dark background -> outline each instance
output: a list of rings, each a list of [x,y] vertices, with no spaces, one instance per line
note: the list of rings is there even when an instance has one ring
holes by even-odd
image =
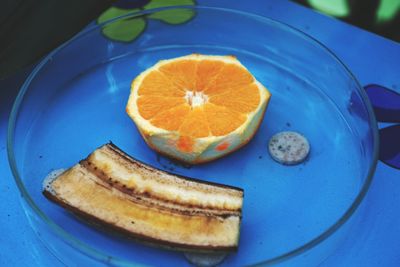
[[[119,7],[139,7],[150,1],[146,0],[19,0],[2,0],[0,4],[0,80],[5,78],[36,62],[42,57],[67,40],[100,15],[105,10],[117,2]],[[400,0],[292,0],[295,2],[336,18],[378,34],[400,43]],[[390,14],[385,16],[381,14]]]

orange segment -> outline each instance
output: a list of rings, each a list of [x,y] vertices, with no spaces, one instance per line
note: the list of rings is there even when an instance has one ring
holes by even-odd
[[[161,112],[172,108],[181,104],[185,104],[185,99],[181,97],[172,97],[152,96],[144,96],[139,98],[137,101],[138,109],[141,116],[145,119],[149,119]]]
[[[211,96],[213,95],[220,94],[232,89],[245,86],[253,82],[254,80],[253,76],[243,67],[232,64],[225,64],[225,65],[218,74],[214,80],[212,80],[203,92]]]
[[[207,116],[208,125],[209,125],[212,135],[216,136],[220,136],[228,134],[235,130],[243,124],[246,120],[246,116],[236,111],[223,107],[214,105],[214,104],[209,103],[204,106],[204,110]]]
[[[158,96],[175,97],[179,97],[185,95],[185,91],[181,88],[174,84],[173,82],[160,72],[156,70],[151,72],[144,78],[138,91],[138,95],[153,95]]]
[[[161,66],[159,69],[164,74],[177,85],[187,90],[193,91],[196,85],[196,75],[198,60],[182,60],[178,62],[171,62]]]
[[[258,87],[256,84],[253,83],[241,88],[236,88],[231,90],[226,93],[224,93],[212,96],[209,98],[209,102],[221,106],[226,107],[235,111],[243,113],[253,112],[258,106],[260,102],[260,95]]]
[[[193,109],[187,117],[183,123],[179,130],[180,134],[184,136],[188,136],[196,138],[199,138],[209,136],[210,131],[208,126],[206,114],[204,112],[202,107],[198,107],[194,109]]]
[[[132,84],[131,92],[126,110],[137,126],[143,137],[150,147],[163,154],[193,164],[212,160],[234,151],[248,142],[254,134],[262,120],[269,99],[271,95],[234,56],[218,56],[194,54],[172,59],[162,60],[138,76]]]
[[[198,63],[196,77],[196,91],[203,91],[207,86],[217,75],[221,70],[225,64],[226,63],[214,60],[203,60]]]
[[[178,130],[191,110],[189,106],[190,105],[184,104],[178,106],[162,112],[153,117],[150,121],[154,126],[165,129],[166,130],[174,131]]]

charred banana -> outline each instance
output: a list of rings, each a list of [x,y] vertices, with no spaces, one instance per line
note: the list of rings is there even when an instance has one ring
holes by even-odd
[[[146,242],[180,250],[213,251],[231,251],[237,249],[240,231],[241,213],[243,198],[243,190],[238,188],[206,182],[179,176],[155,169],[132,158],[111,143],[99,148],[92,153],[88,157],[55,178],[45,182],[43,194],[49,199],[78,215],[112,230]]]

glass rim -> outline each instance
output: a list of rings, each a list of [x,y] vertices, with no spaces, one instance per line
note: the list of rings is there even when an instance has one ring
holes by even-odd
[[[371,104],[367,95],[360,83],[350,70],[331,50],[318,40],[304,32],[286,23],[260,15],[234,9],[208,6],[172,6],[131,12],[106,21],[102,23],[90,26],[80,32],[45,56],[35,67],[23,84],[13,104],[9,117],[7,133],[7,152],[9,165],[18,188],[23,198],[30,207],[55,233],[60,238],[69,245],[79,250],[94,259],[103,262],[112,262],[117,264],[130,265],[135,263],[124,260],[99,250],[71,235],[46,215],[35,203],[26,189],[20,175],[16,161],[13,147],[16,122],[21,104],[27,91],[28,91],[31,82],[49,60],[56,54],[66,46],[89,33],[106,25],[125,18],[139,17],[161,11],[177,9],[208,10],[229,13],[244,16],[257,21],[257,23],[273,23],[280,26],[293,33],[299,34],[307,40],[320,47],[327,53],[344,69],[346,73],[355,83],[359,94],[368,113],[370,129],[372,131],[373,145],[373,157],[364,182],[361,187],[357,195],[351,204],[341,216],[331,226],[309,241],[289,251],[269,259],[253,264],[254,265],[271,265],[286,261],[310,250],[327,239],[349,220],[361,203],[370,188],[378,161],[379,142],[377,122]]]

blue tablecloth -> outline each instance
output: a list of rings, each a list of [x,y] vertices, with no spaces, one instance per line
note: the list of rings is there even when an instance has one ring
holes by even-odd
[[[220,6],[252,12],[284,22],[309,34],[330,48],[350,69],[364,86],[373,83],[379,84],[396,91],[400,92],[400,45],[394,42],[331,18],[288,1],[258,0],[249,1],[209,0],[199,0],[197,4],[212,6]],[[371,189],[362,205],[367,205],[366,212],[363,223],[349,235],[347,239],[337,251],[323,263],[322,266],[400,266],[400,193],[400,171],[379,162]],[[6,132],[8,116],[13,101],[20,85],[29,69],[5,81],[0,81],[0,213],[1,217],[0,232],[0,266],[62,266],[43,246],[30,228],[19,202],[20,194],[15,184],[7,163],[6,148]]]

